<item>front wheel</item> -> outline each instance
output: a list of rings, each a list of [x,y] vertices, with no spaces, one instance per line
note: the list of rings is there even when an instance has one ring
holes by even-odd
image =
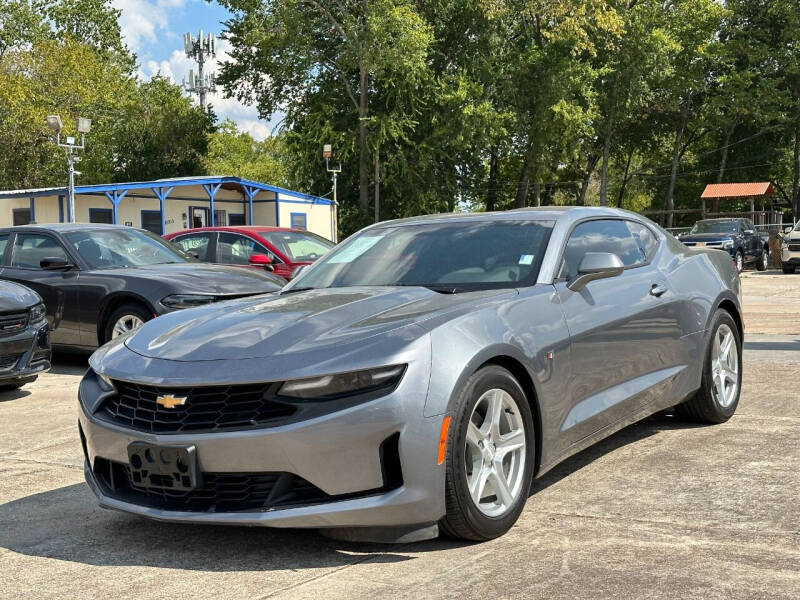
[[[151,319],[152,315],[143,306],[136,304],[126,304],[115,310],[108,319],[105,329],[105,335],[104,342],[114,339],[130,331],[139,327],[147,321]]]
[[[744,259],[743,254],[741,250],[737,250],[734,259],[735,266],[738,273],[742,273],[744,266]]]
[[[477,541],[484,541],[500,536],[509,530],[518,519],[529,494],[535,458],[535,435],[531,410],[525,394],[518,382],[506,369],[496,365],[491,365],[481,369],[470,377],[458,397],[448,437],[446,471],[446,516],[439,522],[442,532],[451,537]]]
[[[767,270],[769,263],[769,253],[768,249],[764,248],[762,252],[762,255],[758,262],[757,261],[756,267],[758,271],[763,271]]]
[[[726,422],[735,412],[740,398],[742,374],[741,338],[736,323],[727,311],[720,309],[715,314],[712,329],[712,334],[707,349],[700,388],[693,397],[676,407],[676,413],[681,417],[695,422],[715,424]]]

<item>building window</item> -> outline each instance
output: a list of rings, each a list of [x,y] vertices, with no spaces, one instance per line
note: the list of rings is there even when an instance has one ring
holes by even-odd
[[[27,225],[31,223],[31,215],[30,208],[14,208],[13,211],[13,226]]]
[[[292,229],[296,229],[307,230],[307,215],[304,213],[291,213],[290,218],[290,225]]]
[[[229,213],[228,218],[228,226],[246,226],[245,216],[244,212],[240,214],[235,213]]]
[[[224,226],[227,222],[227,214],[225,210],[214,210],[214,222],[215,226]]]
[[[100,208],[89,208],[89,223],[96,223],[113,224],[113,213],[112,209]]]
[[[158,210],[141,210],[141,228],[158,235],[162,235],[161,224],[161,212]]]

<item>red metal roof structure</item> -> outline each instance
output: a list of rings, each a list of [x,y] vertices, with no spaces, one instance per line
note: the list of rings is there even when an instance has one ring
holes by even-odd
[[[752,182],[748,183],[730,183],[708,184],[701,195],[702,199],[710,198],[714,199],[725,198],[750,197],[759,196],[769,196],[777,194],[774,187],[770,182]]]

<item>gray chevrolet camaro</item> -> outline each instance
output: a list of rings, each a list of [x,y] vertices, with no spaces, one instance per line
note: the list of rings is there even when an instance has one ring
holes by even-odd
[[[503,534],[518,520],[534,480],[574,453],[648,415],[675,405],[678,416],[706,423],[726,422],[737,408],[741,384],[742,326],[739,277],[725,251],[687,248],[646,218],[620,210],[586,207],[529,209],[500,213],[439,215],[375,224],[348,239],[277,293],[214,304],[162,316],[102,347],[90,359],[91,368],[80,384],[80,435],[86,457],[85,475],[101,506],[169,521],[319,528],[348,539],[417,540],[443,533],[460,538],[482,541]]]

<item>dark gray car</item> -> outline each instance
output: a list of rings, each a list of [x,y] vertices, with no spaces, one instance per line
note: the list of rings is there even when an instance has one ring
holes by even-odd
[[[739,278],[727,252],[689,249],[648,220],[626,211],[594,208],[546,208],[486,214],[451,214],[380,223],[353,235],[276,295],[221,303],[164,316],[98,350],[80,387],[80,432],[86,456],[86,479],[103,506],[164,520],[291,527],[319,527],[350,538],[410,540],[433,536],[439,530],[456,537],[480,541],[503,534],[519,518],[533,479],[583,448],[652,413],[674,406],[683,418],[719,424],[735,413],[740,391],[742,327]]]

